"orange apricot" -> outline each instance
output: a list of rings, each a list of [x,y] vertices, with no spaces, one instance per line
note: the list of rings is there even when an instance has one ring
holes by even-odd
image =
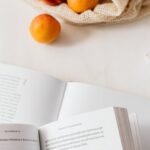
[[[68,6],[74,11],[78,13],[81,13],[89,9],[93,9],[99,2],[99,0],[67,0]]]
[[[31,23],[30,28],[30,32],[32,36],[37,42],[44,43],[50,43],[56,40],[59,35],[61,30],[61,26],[59,22],[53,17],[47,14],[42,14],[34,18],[32,22]]]

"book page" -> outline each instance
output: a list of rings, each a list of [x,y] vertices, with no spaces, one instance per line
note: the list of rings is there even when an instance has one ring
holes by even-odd
[[[45,126],[45,127],[40,128],[40,141],[42,149],[43,150],[93,150],[91,149],[98,150],[123,150],[122,142],[121,141],[118,126],[116,119],[115,113],[113,108],[107,108],[109,109],[104,109],[99,111],[91,112],[72,117],[72,118],[61,121],[58,121]]]
[[[67,117],[81,113],[85,113],[84,112],[96,110],[102,108],[115,106],[118,107],[123,107],[128,109],[130,113],[136,113],[141,112],[141,107],[140,102],[141,104],[141,101],[143,106],[145,103],[145,108],[148,104],[149,100],[145,98],[132,95],[117,91],[92,85],[79,83],[72,82],[74,83],[68,83],[66,91],[64,97],[63,105],[62,105],[60,113],[60,118],[63,118]],[[147,111],[148,106],[147,108],[143,111]],[[138,104],[139,102],[139,106],[134,104]],[[142,113],[138,114],[141,115],[141,114]]]
[[[129,116],[130,122],[132,133],[133,138],[134,142],[135,150],[142,150],[143,148],[141,141],[140,129],[139,126],[136,114],[132,114]]]
[[[0,124],[0,149],[3,150],[40,150],[39,137],[38,133],[38,129],[30,125],[8,124]]]
[[[62,101],[62,97],[63,97],[66,84],[65,83],[47,75],[34,71],[17,67],[8,65],[0,64],[0,122],[5,123],[9,122],[28,123],[36,125],[42,125],[50,122],[51,121],[56,120],[57,118]]]
[[[78,83],[68,83],[68,85],[65,94],[63,103],[62,108],[60,112],[59,119],[62,119],[67,118],[73,115],[79,114],[85,112],[91,111],[107,107],[111,107],[113,106],[118,107],[122,107],[127,108],[130,114],[135,113],[137,114],[138,118],[139,125],[141,132],[141,138],[144,150],[149,150],[150,148],[150,143],[148,139],[150,139],[150,132],[146,132],[150,130],[150,118],[148,114],[150,114],[150,110],[149,108],[150,104],[150,100],[146,98],[138,96],[117,91],[106,88],[99,87],[86,84]]]

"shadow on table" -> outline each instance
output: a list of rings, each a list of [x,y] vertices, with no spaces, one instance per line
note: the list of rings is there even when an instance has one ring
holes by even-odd
[[[75,46],[75,45],[85,41],[92,33],[87,26],[78,26],[70,24],[64,23],[62,25],[62,32],[58,40],[55,42],[57,46],[62,47],[73,46],[71,45]]]
[[[55,43],[54,46],[57,45],[57,47],[63,47],[76,46],[76,44],[78,44],[82,43],[88,39],[89,38],[96,35],[97,37],[99,36],[103,36],[113,32],[115,36],[115,31],[119,31],[120,29],[120,33],[123,29],[123,31],[127,31],[133,29],[135,29],[137,25],[138,26],[140,30],[140,28],[143,24],[147,27],[149,28],[150,22],[150,17],[147,17],[140,20],[133,22],[124,23],[118,24],[103,24],[85,25],[74,25],[69,23],[63,22],[62,25],[62,31],[60,36],[57,41],[53,43]],[[105,38],[104,36],[103,38]]]

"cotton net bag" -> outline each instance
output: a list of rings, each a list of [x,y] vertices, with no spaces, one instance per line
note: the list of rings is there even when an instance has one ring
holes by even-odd
[[[32,5],[32,6],[45,12],[50,14],[54,14],[64,19],[65,20],[75,24],[85,24],[104,23],[118,23],[125,22],[138,19],[145,16],[150,15],[150,0],[100,0],[100,3],[92,10],[88,10],[80,14],[75,13],[74,11],[70,9],[66,3],[63,3],[57,6],[52,6],[48,5],[40,0],[24,0],[27,2]]]

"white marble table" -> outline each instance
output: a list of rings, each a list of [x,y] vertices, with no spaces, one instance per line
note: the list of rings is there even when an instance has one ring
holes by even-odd
[[[42,71],[50,74],[58,78],[69,81],[79,81],[92,83],[107,87],[140,95],[150,98],[150,16],[137,22],[119,25],[98,25],[78,27],[79,26],[70,25],[66,23],[62,23],[62,33],[60,37],[56,42],[49,46],[38,44],[32,40],[28,31],[28,27],[32,18],[40,12],[33,9],[21,0],[15,0],[11,1],[0,1],[0,61],[15,64]]]
[[[28,31],[29,24],[32,18],[40,12],[35,10],[20,0],[7,1],[1,0],[0,3],[0,62],[15,64],[44,72],[52,75],[60,79],[68,81],[79,81],[97,84],[103,87],[107,87],[143,96],[149,98],[141,100],[137,99],[137,105],[133,100],[131,103],[123,101],[122,105],[133,107],[136,105],[139,109],[141,106],[141,115],[147,117],[150,113],[148,106],[150,103],[148,100],[150,97],[150,16],[137,22],[119,25],[101,25],[85,26],[81,27],[72,25],[62,22],[62,33],[59,39],[51,45],[44,45],[38,44],[32,40]],[[150,148],[148,144],[149,131],[149,126],[145,125],[144,132],[147,150]],[[116,103],[111,100],[111,104]]]

